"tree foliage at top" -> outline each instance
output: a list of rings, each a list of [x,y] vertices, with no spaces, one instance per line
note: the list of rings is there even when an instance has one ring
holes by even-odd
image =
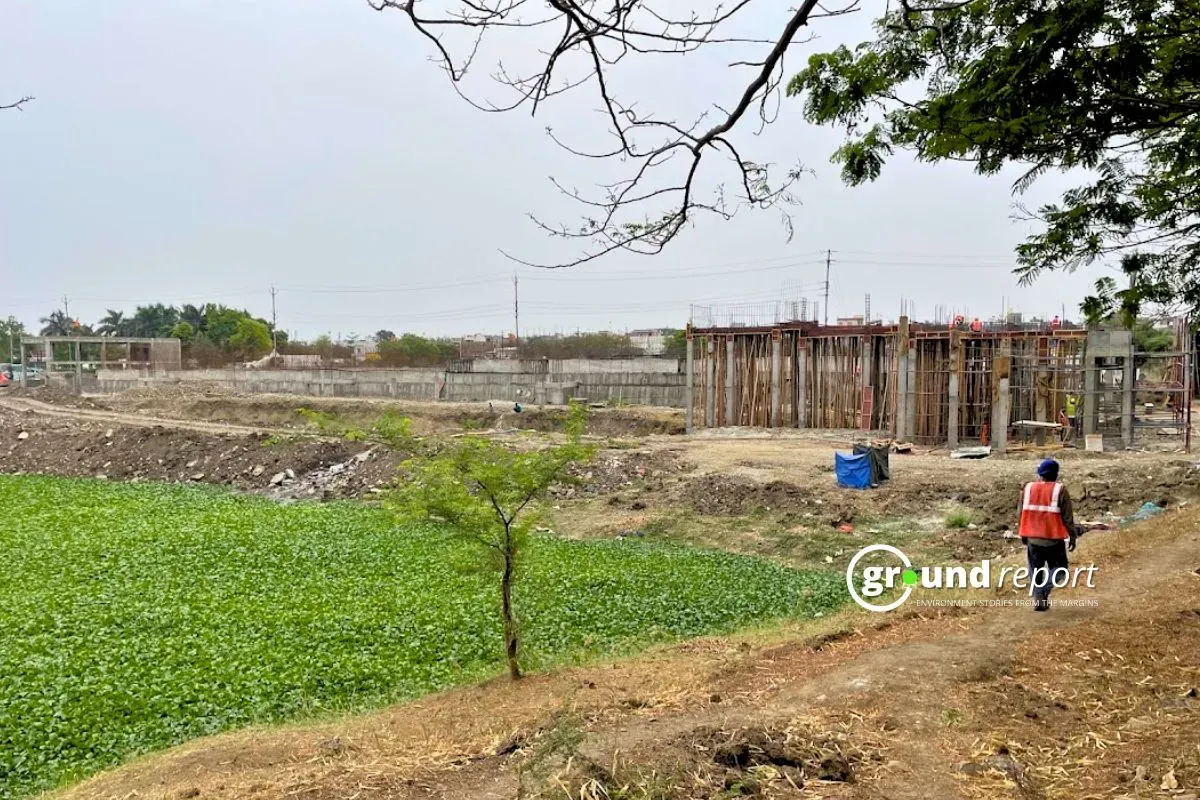
[[[442,365],[458,357],[457,343],[451,340],[433,339],[410,333],[406,333],[398,337],[378,339],[377,345],[380,362],[388,366],[431,366]]]
[[[38,322],[42,325],[39,335],[44,336],[59,336],[82,335],[90,333],[90,329],[78,324],[77,320],[72,319],[65,310],[56,309],[46,316],[41,318]]]
[[[519,346],[519,353],[522,358],[536,359],[541,358],[554,359],[577,358],[620,358],[641,355],[642,351],[635,346],[628,335],[606,332],[592,332],[561,336],[534,336],[523,339]]]
[[[180,307],[157,303],[136,307],[132,313],[109,308],[98,321],[94,333],[103,336],[135,338],[172,337],[181,339],[186,349],[185,353],[205,366],[216,366],[234,358],[249,359],[259,357],[272,349],[274,339],[286,345],[286,331],[273,331],[270,323],[243,310],[212,303],[201,305],[186,304]],[[92,335],[94,329],[85,325],[77,326],[64,310],[56,310],[40,320],[42,336]]]
[[[19,360],[21,338],[28,334],[23,324],[12,315],[4,319],[0,319],[0,362],[11,363],[15,360]]]
[[[1126,279],[1124,289],[1111,279],[1099,281],[1090,311],[1093,316],[1119,311],[1135,316],[1144,303],[1200,306],[1200,0],[973,0],[918,7],[906,0],[876,22],[877,37],[852,49],[845,47],[811,57],[806,68],[792,78],[787,91],[804,97],[806,119],[817,124],[844,126],[848,140],[832,155],[850,185],[877,179],[887,159],[901,149],[924,161],[969,161],[980,174],[992,175],[1013,164],[1024,171],[1013,187],[1020,194],[1050,170],[1084,170],[1087,180],[1028,216],[1039,227],[1018,249],[1018,274],[1025,284],[1047,270],[1072,270],[1099,261],[1119,266]]]

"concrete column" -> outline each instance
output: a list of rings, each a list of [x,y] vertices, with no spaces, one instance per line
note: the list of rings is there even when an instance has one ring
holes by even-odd
[[[75,384],[75,389],[76,393],[82,393],[82,362],[81,345],[77,340],[74,344],[75,375],[76,379]]]
[[[1136,371],[1131,349],[1130,355],[1124,358],[1122,378],[1122,410],[1121,433],[1124,448],[1131,448],[1134,443],[1134,431],[1133,427],[1134,409],[1134,389],[1136,381]]]
[[[689,434],[693,432],[694,414],[694,343],[690,334],[686,339],[686,400],[685,423],[685,432]]]
[[[959,411],[959,378],[956,372],[949,374],[948,405],[948,432],[947,444],[950,449],[955,449],[958,445]]]
[[[995,451],[1001,453],[1006,452],[1007,432],[1011,410],[1011,380],[1012,342],[1010,338],[1004,338],[999,341],[997,350],[993,359],[992,378],[991,413],[990,428],[992,432],[992,446]]]
[[[907,398],[905,410],[905,425],[907,436],[911,438],[917,435],[916,415],[917,377],[917,357],[915,344],[908,349],[906,392]]]
[[[860,387],[861,391],[860,406],[860,429],[865,430],[870,430],[873,413],[873,404],[874,400],[873,391],[873,336],[863,336],[860,340],[860,364],[861,376]]]
[[[1082,428],[1084,435],[1095,434],[1098,426],[1099,392],[1099,371],[1096,365],[1095,359],[1085,353],[1084,364],[1083,419]]]
[[[897,359],[896,382],[897,380],[896,399],[897,405],[894,414],[894,424],[893,435],[897,441],[903,441],[907,438],[908,408],[908,357],[907,352],[902,352]]]
[[[1001,454],[1006,453],[1008,426],[1011,404],[1010,377],[1003,377],[998,382],[998,392],[992,410],[993,421],[992,426],[992,447],[995,452]]]
[[[800,339],[797,346],[796,409],[797,428],[804,428],[808,427],[807,378],[807,348],[805,340]]]
[[[710,336],[706,341],[706,427],[713,428],[716,424],[716,390],[715,381],[716,377],[715,360],[715,342]]]
[[[22,388],[26,388],[28,375],[29,371],[28,366],[28,361],[26,353],[26,346],[23,340],[19,344],[20,358],[22,370],[21,384]]]
[[[776,428],[780,427],[781,407],[782,369],[782,342],[778,332],[774,332],[772,338],[771,363],[771,389],[770,402],[771,426]]]
[[[1044,364],[1039,364],[1035,372],[1035,420],[1043,422],[1051,422],[1052,412],[1050,407],[1049,386],[1049,372]]]
[[[724,424],[728,426],[737,425],[736,412],[736,375],[734,355],[735,349],[734,338],[731,336],[726,339],[725,348],[726,364],[725,399]]]
[[[948,384],[948,444],[951,449],[957,448],[959,441],[959,419],[960,415],[959,402],[960,381],[963,368],[963,343],[962,335],[957,332],[952,332],[950,342],[950,374]]]

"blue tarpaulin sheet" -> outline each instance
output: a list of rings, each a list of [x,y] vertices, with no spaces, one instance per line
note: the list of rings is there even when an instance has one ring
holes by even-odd
[[[871,487],[871,464],[870,457],[866,454],[849,455],[835,452],[835,469],[838,485],[846,488],[865,489]]]

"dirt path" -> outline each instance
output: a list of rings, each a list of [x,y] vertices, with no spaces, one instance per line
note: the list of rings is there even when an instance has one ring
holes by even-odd
[[[244,435],[265,432],[285,432],[285,430],[252,426],[179,419],[57,405],[29,398],[0,395],[0,407],[13,411],[31,413],[43,416],[140,427],[161,427],[215,434],[237,434]]]
[[[768,635],[692,641],[623,663],[568,670],[455,691],[368,716],[315,725],[235,733],[200,741],[96,778],[62,794],[66,797],[374,797],[485,800],[517,798],[521,771],[565,727],[575,726],[579,740],[545,778],[553,796],[686,798],[752,796],[771,798],[1066,798],[1168,796],[1193,799],[1200,782],[1200,703],[1200,511],[1189,510],[1123,531],[1086,537],[1073,559],[1103,565],[1093,607],[1061,607],[1043,616],[1024,608],[917,610],[877,616],[852,611],[821,623],[823,636],[809,628]],[[1058,597],[1082,597],[1086,589],[1058,593]]]

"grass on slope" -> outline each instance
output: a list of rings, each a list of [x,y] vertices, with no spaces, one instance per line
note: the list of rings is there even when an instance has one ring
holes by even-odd
[[[497,579],[480,565],[477,550],[436,530],[398,528],[385,512],[354,504],[279,504],[203,488],[24,476],[0,478],[0,504],[6,516],[0,539],[0,798],[21,796],[117,763],[130,755],[241,725],[374,706],[481,678],[501,666]],[[550,664],[656,641],[725,631],[768,619],[828,610],[842,602],[844,589],[835,574],[794,571],[751,558],[636,541],[578,542],[538,537],[523,564],[517,599],[530,665]]]

